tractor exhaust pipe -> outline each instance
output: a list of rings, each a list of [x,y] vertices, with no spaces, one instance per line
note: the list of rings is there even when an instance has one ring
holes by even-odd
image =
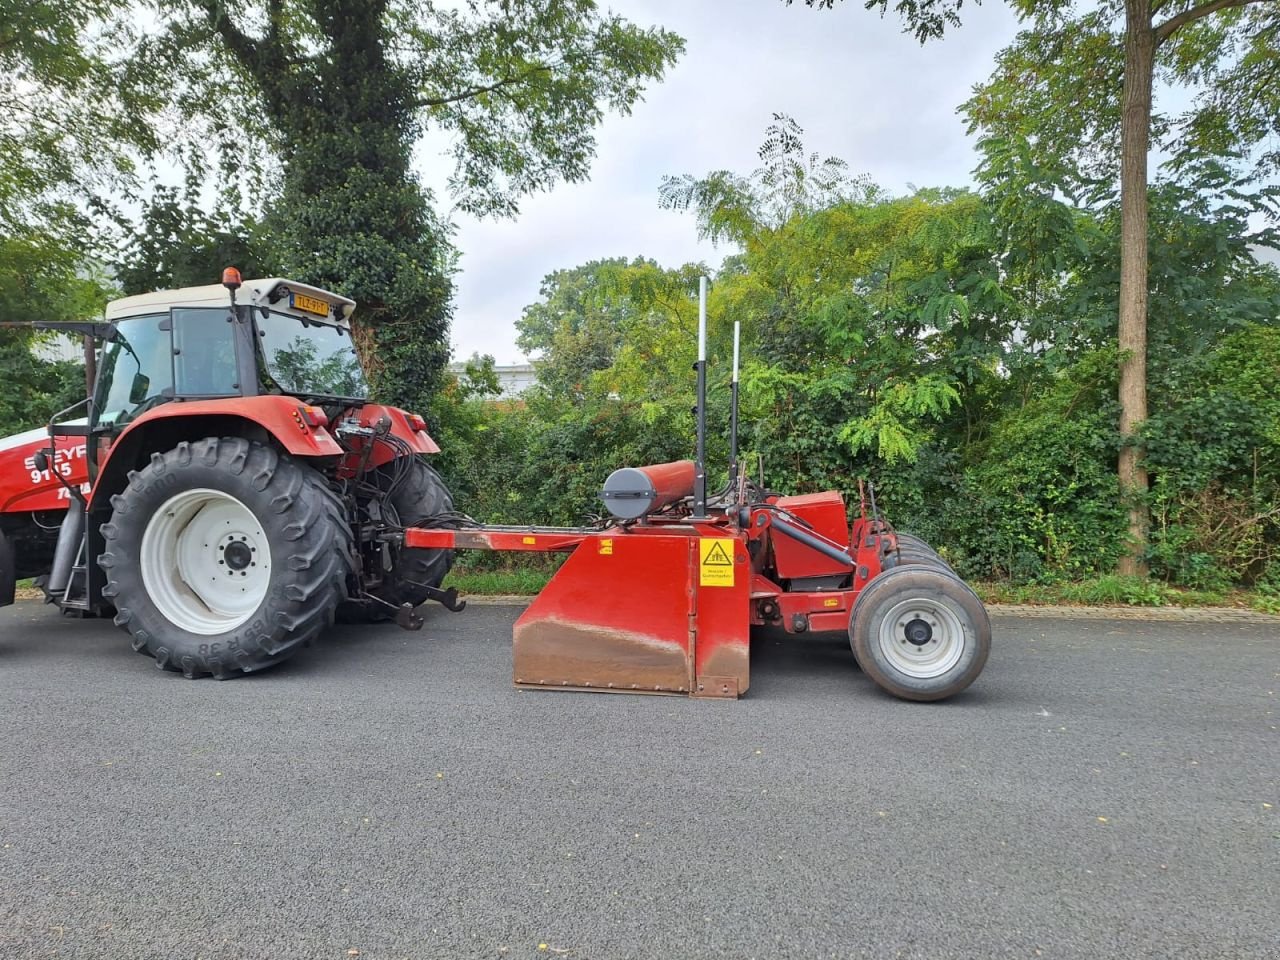
[[[707,278],[704,276],[699,279],[699,304],[698,359],[695,365],[697,380],[696,390],[697,394],[696,403],[697,437],[696,445],[693,516],[697,518],[706,518],[706,512],[706,339],[707,325],[706,308]]]

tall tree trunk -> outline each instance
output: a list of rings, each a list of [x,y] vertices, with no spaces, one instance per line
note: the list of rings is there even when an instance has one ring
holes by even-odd
[[[1143,556],[1147,547],[1150,519],[1145,497],[1148,490],[1148,477],[1136,432],[1147,417],[1148,208],[1148,160],[1152,99],[1153,67],[1156,39],[1152,23],[1151,0],[1127,0],[1121,143],[1121,269],[1119,299],[1118,336],[1121,359],[1119,391],[1121,449],[1119,455],[1119,485],[1129,511],[1129,541],[1118,565],[1120,574],[1145,575],[1147,571]]]

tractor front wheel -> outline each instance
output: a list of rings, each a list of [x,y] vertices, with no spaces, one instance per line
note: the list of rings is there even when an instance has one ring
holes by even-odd
[[[131,474],[126,488],[112,499],[113,515],[101,529],[107,547],[98,561],[107,576],[104,591],[117,608],[115,623],[131,632],[134,649],[154,657],[160,668],[225,679],[275,665],[312,641],[333,622],[335,609],[346,596],[354,565],[353,537],[340,501],[318,472],[267,446],[241,438],[205,438],[153,456],[148,466]]]
[[[850,618],[850,643],[859,665],[877,684],[897,697],[915,701],[933,701],[948,698],[968,687],[983,669],[990,650],[991,626],[984,606],[970,588],[955,576],[940,568],[905,564],[877,575],[859,594]]]

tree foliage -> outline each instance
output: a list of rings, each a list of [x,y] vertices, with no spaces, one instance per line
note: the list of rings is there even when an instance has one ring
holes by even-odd
[[[1076,192],[1092,187],[1112,192],[1119,182],[1121,106],[1126,8],[1124,0],[1107,0],[1083,10],[1057,0],[1017,0],[1013,5],[1025,24],[1012,44],[998,55],[994,72],[962,108],[973,133],[1027,143],[1037,161],[1071,173]],[[1280,129],[1280,7],[1271,0],[1240,0],[1231,4],[1180,2],[1159,6],[1152,28],[1162,40],[1156,48],[1156,106],[1150,121],[1151,145],[1174,173],[1210,159],[1239,161],[1242,177],[1255,180],[1280,169],[1280,152],[1274,144]]]
[[[863,7],[868,10],[879,10],[883,17],[891,10],[903,20],[904,31],[911,33],[921,42],[942,37],[946,30],[961,25],[960,14],[965,0],[895,0],[891,5],[890,0],[863,0]],[[819,9],[832,9],[838,0],[803,0],[808,7]],[[784,0],[789,7],[794,0]],[[973,0],[975,7],[981,0]]]
[[[105,304],[105,279],[87,267],[78,253],[51,239],[30,232],[22,238],[0,238],[0,322],[21,324],[39,320],[56,322],[78,320],[100,314]],[[32,349],[54,335],[20,328],[0,329],[0,366],[5,372],[5,389],[0,395],[0,412],[8,434],[47,423],[52,414],[86,397],[86,389],[83,367],[76,363],[47,361]]]
[[[271,239],[264,226],[251,217],[238,219],[229,211],[205,212],[194,197],[181,195],[177,189],[160,187],[143,208],[141,216],[116,265],[116,276],[125,295],[208,284],[216,281],[223,266],[236,265],[245,277],[271,276],[280,272],[274,264]]]
[[[882,506],[897,524],[937,542],[968,575],[1039,580],[1104,574],[1123,553],[1126,514],[1118,483],[1116,285],[1121,250],[1117,203],[1073,200],[1055,185],[1059,171],[1037,166],[1024,144],[987,141],[982,192],[928,188],[897,198],[861,179],[846,193],[778,207],[757,177],[735,178],[734,211],[789,211],[740,218],[743,247],[715,273],[708,300],[712,477],[724,462],[730,333],[733,320],[743,323],[743,444],[746,464],[762,455],[769,485],[788,491],[841,489],[852,499],[860,476],[876,480]],[[1191,182],[1163,182],[1152,193],[1152,417],[1143,431],[1153,478],[1152,569],[1174,583],[1216,585],[1280,574],[1279,411],[1266,391],[1279,373],[1272,348],[1280,325],[1280,274],[1256,261],[1252,250],[1270,234],[1250,227],[1268,208],[1258,191],[1239,192],[1223,167],[1202,164]],[[671,270],[641,258],[592,262],[550,275],[521,323],[521,345],[537,357],[540,385],[519,409],[474,408],[499,461],[469,481],[492,520],[569,522],[595,507],[595,492],[612,468],[690,456],[698,263]],[[719,211],[694,207],[699,226]],[[536,466],[519,467],[523,449]],[[500,504],[482,491],[502,490]],[[708,191],[704,204],[727,196]]]
[[[1143,459],[1141,426],[1148,417],[1148,156],[1153,145],[1171,154],[1167,165],[1177,172],[1208,161],[1239,160],[1246,183],[1274,172],[1280,153],[1274,147],[1280,121],[1280,6],[1272,0],[1102,0],[1083,9],[1065,0],[1010,0],[1026,27],[999,57],[996,73],[965,107],[973,128],[1006,141],[1021,141],[1045,165],[1070,173],[1085,187],[1119,185],[1122,232],[1117,305],[1121,452],[1117,470],[1129,507],[1129,551],[1121,557],[1120,573],[1142,573],[1150,519],[1146,504],[1148,477]],[[898,0],[894,8],[922,42],[958,25],[962,0]],[[1158,110],[1153,95],[1158,81],[1162,94],[1175,87],[1189,105],[1175,114]],[[888,0],[867,0],[866,8],[888,10]],[[835,0],[805,0],[808,6],[831,8]]]
[[[455,163],[451,186],[460,208],[477,214],[511,215],[522,195],[585,176],[595,149],[594,129],[607,110],[627,113],[647,83],[660,78],[683,48],[679,38],[664,30],[642,28],[599,10],[591,0],[476,1],[457,7],[416,0],[268,0],[232,9],[217,0],[165,0],[160,6],[162,28],[139,47],[140,55],[158,58],[174,82],[173,101],[223,141],[231,139],[225,106],[228,91],[241,90],[235,128],[249,136],[236,142],[250,158],[260,149],[280,162],[282,190],[269,222],[279,269],[360,301],[357,338],[379,395],[419,409],[430,405],[447,358],[454,258],[448,228],[412,172],[412,152],[424,135],[435,130],[450,137]]]
[[[87,205],[101,207],[114,185],[131,176],[137,151],[153,151],[157,145],[151,125],[140,120],[154,105],[126,52],[133,29],[119,4],[103,0],[0,0],[0,157],[0,233],[11,234],[22,228],[62,229],[64,242],[83,242],[88,220],[81,215]]]

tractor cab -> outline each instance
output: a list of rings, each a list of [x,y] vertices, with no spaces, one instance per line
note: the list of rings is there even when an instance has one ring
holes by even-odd
[[[354,347],[350,323],[355,302],[324,290],[279,278],[243,282],[235,299],[219,284],[130,297],[112,302],[106,309],[107,330],[89,420],[93,433],[113,435],[146,411],[167,402],[266,395],[291,396],[307,401],[362,400],[368,392]]]

